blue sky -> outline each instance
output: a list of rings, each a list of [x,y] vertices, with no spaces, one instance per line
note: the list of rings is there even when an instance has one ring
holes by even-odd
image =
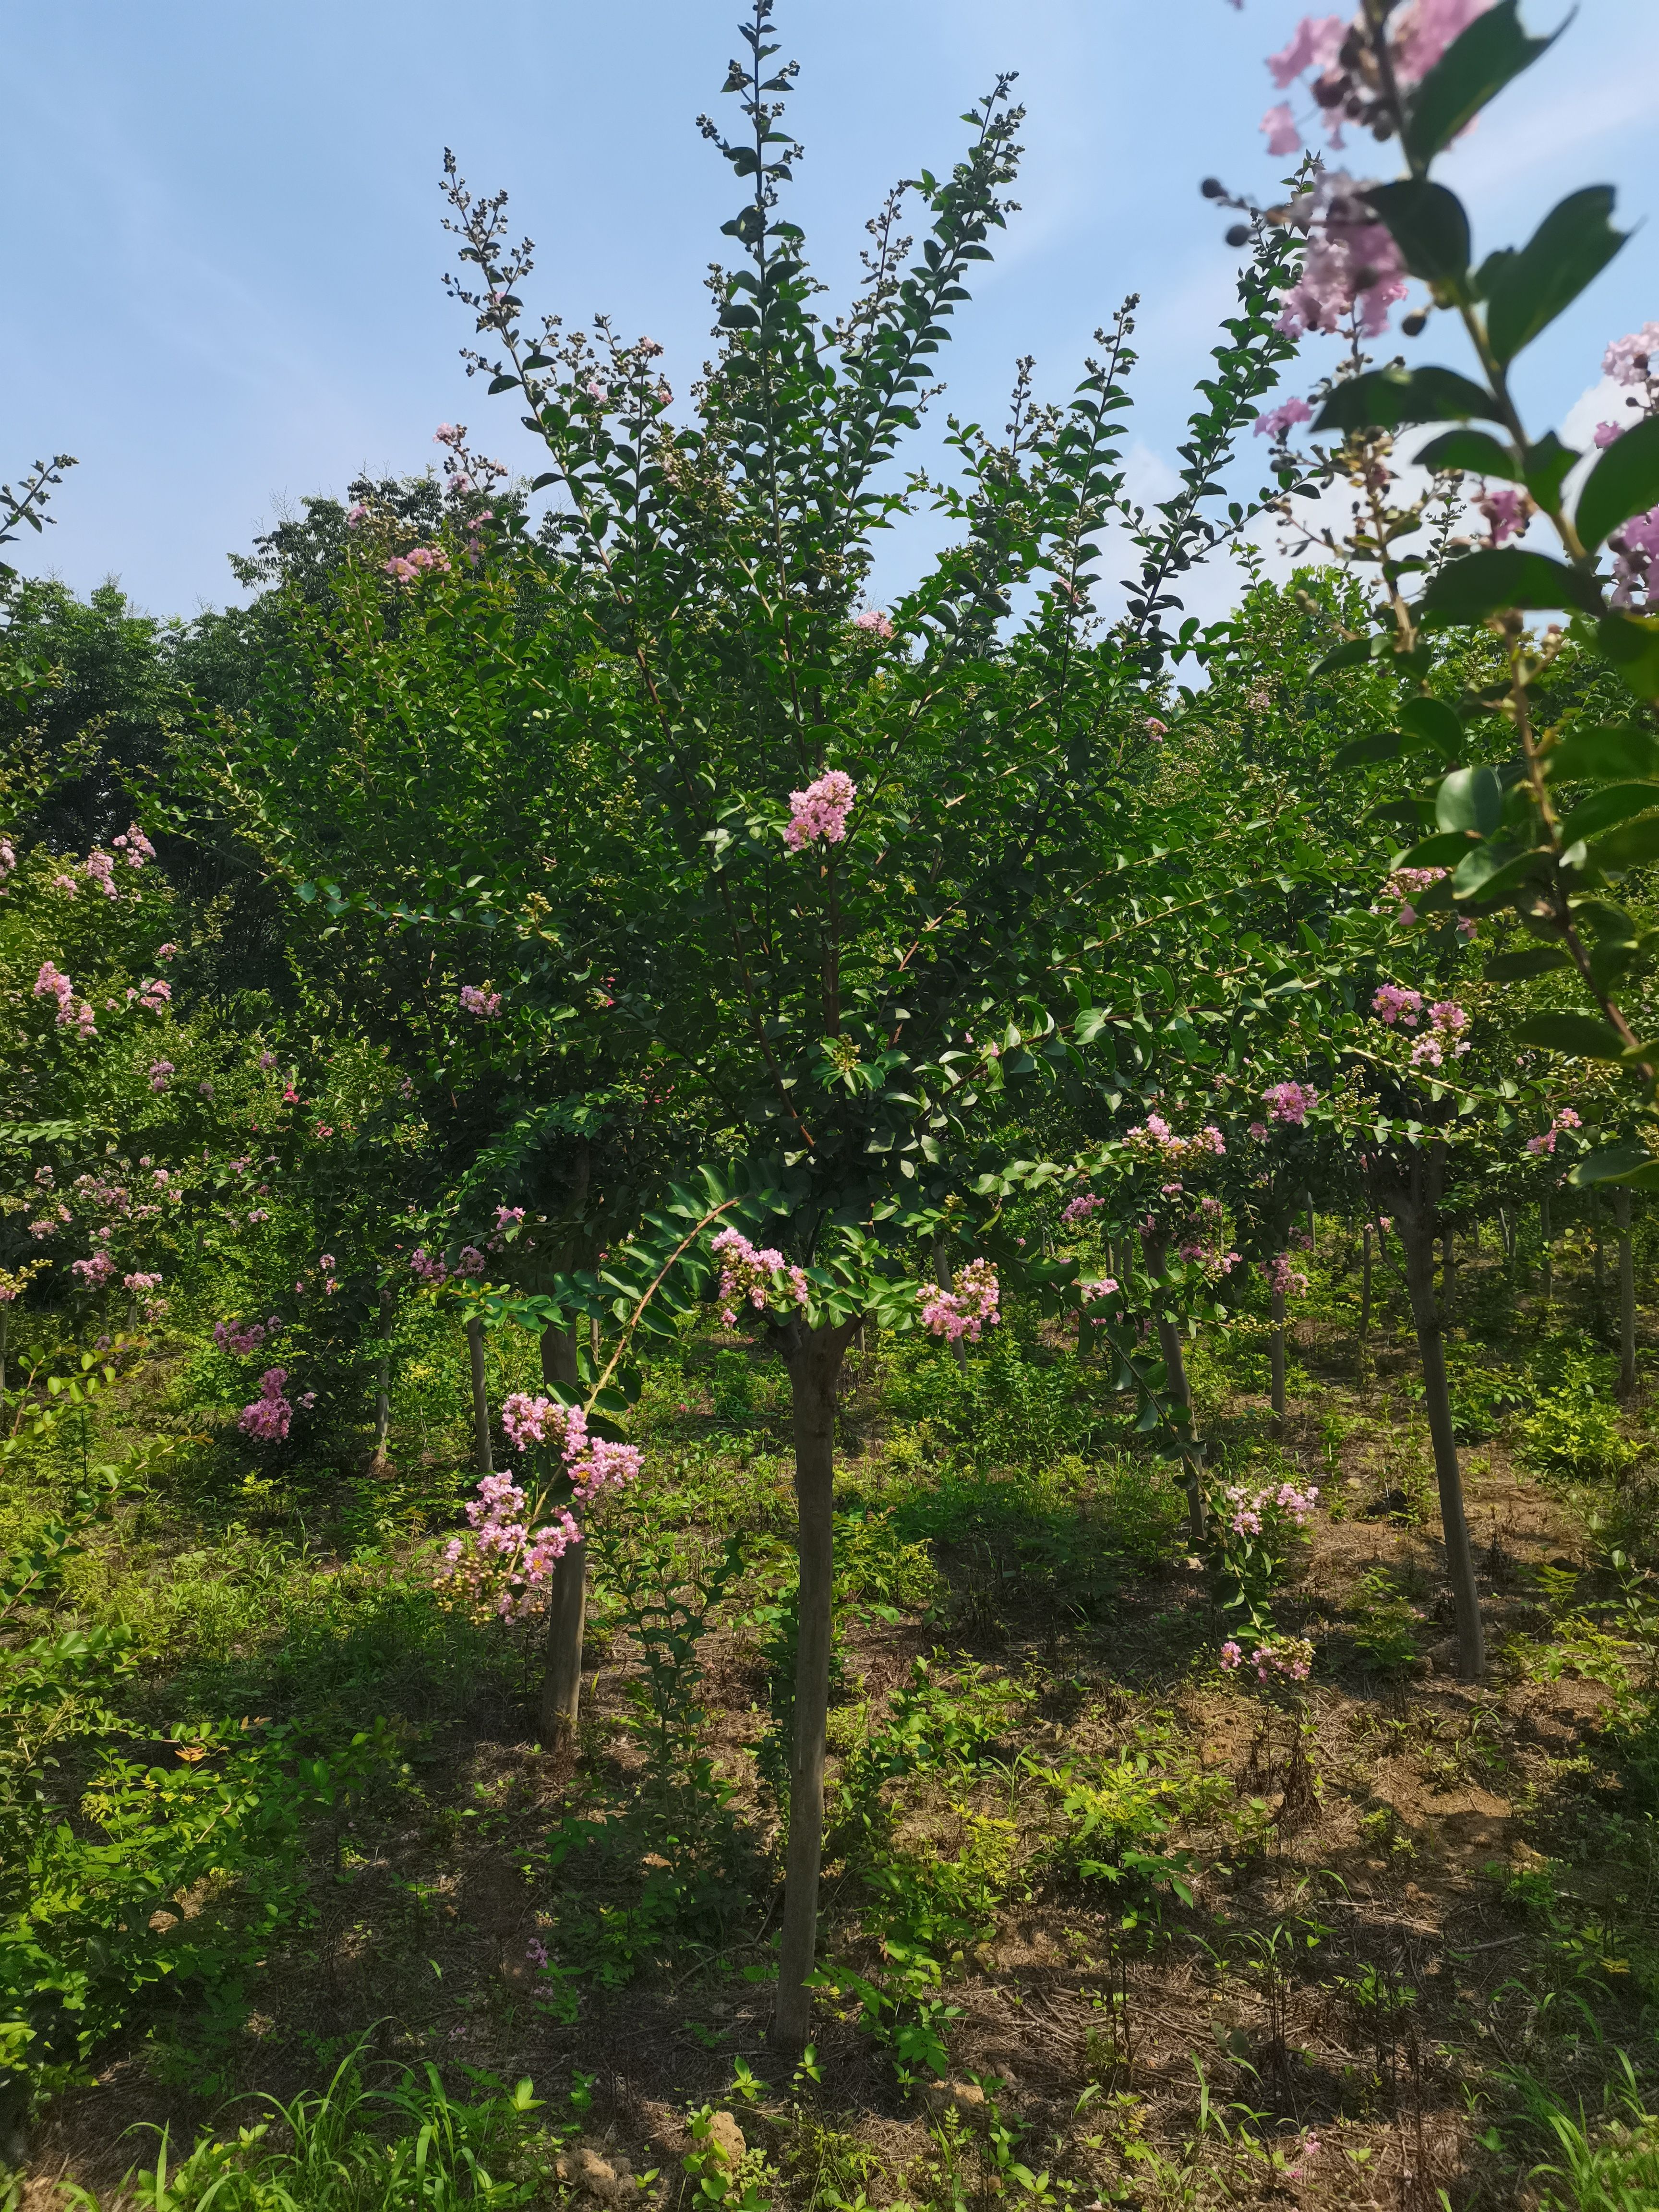
[[[337,491],[360,467],[401,473],[434,462],[434,425],[465,420],[483,448],[527,469],[534,458],[509,404],[467,384],[456,352],[470,333],[440,285],[447,258],[437,182],[447,144],[477,187],[509,189],[515,221],[540,243],[531,301],[581,325],[599,307],[665,343],[670,379],[683,390],[708,351],[705,273],[733,195],[727,171],[694,127],[699,110],[735,111],[718,93],[735,40],[736,0],[639,0],[629,9],[520,0],[472,9],[420,0],[90,0],[0,8],[10,155],[4,274],[15,337],[5,352],[3,475],[59,447],[81,459],[57,500],[58,526],[21,556],[83,591],[112,574],[152,612],[186,614],[237,596],[225,556],[308,491]],[[1218,319],[1230,306],[1234,258],[1195,186],[1207,172],[1267,197],[1276,176],[1255,126],[1274,93],[1261,58],[1285,41],[1301,9],[1277,0],[783,0],[784,49],[804,64],[792,120],[808,149],[795,204],[817,270],[839,297],[853,277],[864,223],[894,178],[949,162],[964,132],[957,117],[1001,69],[1018,70],[1027,149],[1016,216],[945,358],[946,409],[1000,426],[1014,357],[1033,352],[1044,390],[1068,392],[1092,331],[1130,289],[1142,293],[1133,468],[1143,497],[1160,495]],[[1482,119],[1446,172],[1469,198],[1483,246],[1516,240],[1568,189],[1613,181],[1626,221],[1650,215],[1658,198],[1659,11],[1651,0],[1585,0],[1559,48]],[[1659,229],[1650,222],[1523,368],[1522,394],[1540,427],[1582,401],[1607,339],[1659,314]],[[922,522],[884,547],[877,587],[901,582],[936,533]],[[1551,26],[1566,0],[1526,0],[1534,27]],[[1222,575],[1192,600],[1210,612],[1230,591]]]

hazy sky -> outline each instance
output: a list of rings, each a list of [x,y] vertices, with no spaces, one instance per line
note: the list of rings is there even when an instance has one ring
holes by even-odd
[[[728,171],[694,128],[701,109],[738,119],[719,91],[734,40],[735,0],[636,0],[631,8],[512,0],[477,8],[404,0],[0,0],[0,77],[6,86],[10,164],[4,276],[13,337],[5,350],[2,476],[60,447],[81,460],[56,501],[58,526],[21,556],[84,590],[112,574],[150,611],[185,614],[237,595],[224,556],[307,492],[337,492],[358,469],[402,473],[434,463],[434,424],[456,419],[515,468],[535,461],[510,404],[467,383],[456,355],[471,333],[440,286],[447,256],[437,183],[447,144],[476,186],[509,189],[514,218],[540,245],[528,302],[582,323],[599,307],[665,343],[669,377],[682,390],[708,352],[705,274],[734,197]],[[835,298],[854,274],[863,223],[896,177],[948,165],[965,135],[957,116],[1000,70],[1018,70],[1027,149],[1016,216],[945,358],[946,409],[1000,426],[1014,357],[1033,352],[1045,391],[1069,392],[1091,331],[1130,289],[1141,293],[1134,471],[1142,496],[1160,496],[1236,262],[1195,185],[1206,172],[1267,197],[1276,176],[1255,126],[1274,93],[1261,58],[1285,41],[1300,11],[1292,0],[783,0],[783,48],[804,64],[792,120],[808,149],[794,206]],[[1613,181],[1626,222],[1650,215],[1659,195],[1659,7],[1651,0],[1585,0],[1559,48],[1484,118],[1447,170],[1474,208],[1480,246],[1517,240],[1566,190]],[[1541,428],[1593,386],[1605,340],[1659,315],[1659,231],[1650,222],[1524,368],[1522,394]],[[885,549],[877,585],[898,583],[933,532],[924,525]],[[1526,0],[1534,27],[1549,27],[1566,0]]]

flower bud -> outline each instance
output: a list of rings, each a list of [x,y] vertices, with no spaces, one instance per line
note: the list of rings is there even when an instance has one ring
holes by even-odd
[[[1245,246],[1249,240],[1251,234],[1249,226],[1243,222],[1231,226],[1225,234],[1225,243],[1230,246],[1237,248]]]
[[[1208,177],[1202,180],[1200,188],[1202,196],[1212,200],[1226,198],[1224,186],[1215,177]]]

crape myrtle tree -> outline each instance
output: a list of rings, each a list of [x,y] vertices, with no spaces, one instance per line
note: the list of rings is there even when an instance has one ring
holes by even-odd
[[[1286,305],[1286,326],[1346,335],[1350,356],[1315,401],[1289,400],[1281,413],[1320,440],[1328,479],[1352,487],[1355,526],[1334,550],[1375,572],[1372,616],[1326,665],[1383,672],[1392,691],[1391,726],[1372,738],[1372,759],[1427,755],[1433,787],[1413,799],[1418,835],[1397,858],[1425,878],[1418,910],[1504,917],[1513,937],[1488,962],[1491,980],[1526,989],[1522,1038],[1544,1049],[1620,1069],[1630,1087],[1632,1133],[1579,1163],[1573,1181],[1638,1189],[1659,1185],[1658,1048],[1651,1045],[1650,982],[1659,939],[1644,917],[1646,872],[1659,854],[1659,324],[1612,339],[1601,359],[1622,399],[1584,453],[1524,417],[1516,366],[1623,247],[1612,187],[1594,184],[1567,195],[1522,246],[1477,252],[1468,210],[1432,173],[1444,150],[1510,82],[1548,59],[1554,39],[1527,32],[1516,0],[1461,0],[1437,6],[1366,0],[1351,22],[1306,19],[1270,67],[1283,88],[1304,78],[1328,130],[1358,123],[1401,155],[1404,174],[1383,183],[1322,169],[1309,190],[1258,219],[1293,228],[1310,241],[1302,279]],[[1437,365],[1368,367],[1361,348],[1418,285],[1403,334],[1460,332],[1468,372]],[[1457,480],[1481,533],[1421,540],[1429,501],[1402,478],[1407,461]],[[1471,633],[1486,639],[1496,663],[1489,680],[1443,695],[1437,680]],[[1267,118],[1273,152],[1292,151],[1302,135],[1288,100]],[[1449,424],[1396,452],[1402,432]]]
[[[777,2033],[787,2045],[805,2039],[816,1923],[830,1650],[833,1405],[847,1344],[866,1317],[971,1341],[995,1321],[1000,1271],[1041,1276],[1002,1223],[1005,1198],[1057,1172],[1009,1156],[1022,1094],[1110,1080],[1112,1014],[1094,991],[1141,960],[1133,929],[1106,948],[1091,919],[1139,888],[1115,841],[1126,813],[1126,763],[1146,744],[1172,577],[1214,538],[1200,510],[1286,348],[1266,309],[1295,263],[1297,241],[1263,233],[1184,461],[1191,479],[1159,514],[1132,518],[1145,541],[1126,623],[1106,632],[1092,612],[1099,527],[1123,502],[1117,434],[1131,325],[1120,314],[1069,406],[1037,405],[1023,366],[1003,438],[953,423],[954,486],[897,488],[891,466],[971,273],[1004,222],[1018,118],[1003,83],[972,113],[965,158],[909,187],[929,228],[914,258],[896,193],[874,222],[866,285],[843,316],[827,316],[780,197],[799,152],[781,124],[793,67],[777,65],[769,0],[758,0],[726,84],[746,118],[738,141],[704,125],[745,188],[726,232],[739,258],[714,275],[720,350],[678,415],[653,343],[526,319],[529,249],[508,246],[501,198],[474,198],[450,163],[447,187],[480,347],[469,364],[514,398],[546,453],[558,602],[587,641],[575,664],[594,701],[579,734],[627,805],[628,871],[595,951],[611,1033],[647,1097],[672,1097],[672,1116],[772,1194],[777,1244],[756,1244],[758,1214],[709,1231],[724,1307],[762,1320],[791,1377],[799,1525],[799,1650]],[[889,610],[861,605],[874,532],[927,495],[957,520],[960,539]],[[568,819],[545,896],[558,917],[591,906],[590,811]],[[519,911],[520,878],[489,886],[497,911]],[[557,1291],[573,1317],[596,1295],[578,1280]],[[429,567],[412,592],[447,589]]]

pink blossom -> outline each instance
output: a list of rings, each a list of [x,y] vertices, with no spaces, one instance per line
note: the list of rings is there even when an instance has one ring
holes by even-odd
[[[441,1255],[428,1255],[423,1247],[417,1246],[410,1257],[410,1268],[419,1279],[436,1285],[447,1280],[449,1271]]]
[[[359,526],[368,518],[370,511],[368,506],[361,501],[356,501],[347,509],[344,519],[348,527],[355,529]]]
[[[497,1018],[501,1006],[501,993],[487,993],[482,987],[464,983],[459,989],[459,1000],[463,1009],[474,1016],[486,1019]]]
[[[1306,1295],[1309,1279],[1305,1274],[1291,1267],[1288,1255],[1281,1253],[1261,1267],[1271,1292],[1279,1297]]]
[[[1077,1224],[1087,1219],[1091,1214],[1103,1206],[1104,1200],[1091,1193],[1085,1193],[1071,1200],[1063,1210],[1060,1218],[1062,1224],[1068,1226]]]
[[[1116,1278],[1109,1277],[1080,1282],[1079,1286],[1081,1297],[1085,1303],[1095,1303],[1117,1295],[1121,1286]]]
[[[1623,385],[1636,386],[1645,382],[1652,373],[1650,363],[1652,356],[1659,353],[1659,323],[1649,322],[1639,331],[1610,343],[1603,356],[1602,374]]]
[[[951,1290],[927,1285],[918,1286],[918,1297],[922,1302],[922,1322],[931,1333],[955,1344],[963,1339],[980,1341],[982,1327],[994,1324],[999,1319],[1000,1287],[996,1273],[989,1261],[977,1257],[957,1273]]]
[[[1388,307],[1407,295],[1405,270],[1390,233],[1374,219],[1353,179],[1345,171],[1322,173],[1312,188],[1291,204],[1288,221],[1308,234],[1309,245],[1298,281],[1285,295],[1276,327],[1292,337],[1311,331],[1340,331],[1352,312],[1359,311],[1361,335],[1375,337],[1388,329]]]
[[[1417,914],[1408,901],[1418,896],[1447,876],[1449,872],[1442,866],[1419,868],[1401,867],[1392,872],[1382,886],[1382,896],[1401,900],[1397,917],[1401,924],[1407,926],[1415,921]]]
[[[222,1350],[237,1357],[246,1357],[260,1348],[268,1335],[275,1333],[276,1323],[274,1316],[270,1324],[221,1321],[216,1323],[212,1333],[215,1343]]]
[[[1615,422],[1607,422],[1597,424],[1593,434],[1593,442],[1597,448],[1604,449],[1613,444],[1623,433],[1627,425]]]
[[[56,999],[58,1007],[58,1024],[64,1026],[72,1019],[73,988],[70,978],[58,969],[52,961],[47,960],[40,965],[32,994],[36,997],[51,996]]]
[[[1167,726],[1160,720],[1155,717],[1148,717],[1144,725],[1146,734],[1153,743],[1162,743],[1167,733]]]
[[[1256,416],[1254,427],[1255,435],[1267,435],[1276,442],[1285,436],[1291,426],[1311,421],[1312,411],[1307,401],[1298,396],[1293,396],[1279,407]]]
[[[437,426],[434,434],[434,441],[441,443],[452,448],[459,448],[464,441],[465,434],[465,427],[443,422]]]
[[[126,864],[131,868],[141,869],[146,862],[155,858],[155,848],[137,823],[132,822],[126,831],[117,836],[112,841],[115,847],[122,851]]]
[[[805,790],[791,792],[792,817],[784,832],[787,846],[798,852],[817,839],[833,845],[845,840],[848,814],[856,797],[857,787],[843,771],[831,769]]]
[[[1286,1080],[1272,1086],[1261,1095],[1263,1103],[1268,1107],[1270,1121],[1296,1126],[1303,1126],[1309,1109],[1317,1103],[1318,1092],[1311,1086],[1291,1080]]]
[[[138,995],[138,1002],[148,1011],[159,1013],[172,1001],[172,987],[166,980],[158,978],[146,982]]]
[[[1259,1142],[1265,1141],[1270,1133],[1267,1126],[1259,1121],[1249,1123],[1247,1133],[1253,1141]]]
[[[98,1288],[114,1271],[114,1263],[106,1251],[100,1249],[89,1257],[74,1261],[70,1271],[81,1279],[88,1290]]]
[[[1613,605],[1622,607],[1632,605],[1639,592],[1649,606],[1654,603],[1659,580],[1659,505],[1623,523],[1607,539],[1608,549],[1614,554],[1614,587],[1610,596]]]
[[[1510,537],[1525,534],[1534,509],[1528,495],[1519,487],[1505,486],[1494,489],[1488,489],[1476,502],[1479,512],[1486,519],[1490,532],[1490,542],[1493,546],[1501,545]]]
[[[1290,42],[1278,53],[1267,58],[1266,65],[1278,88],[1285,89],[1310,68],[1323,72],[1335,63],[1346,33],[1342,18],[1332,15],[1317,19],[1304,16],[1297,25]]]
[[[175,944],[168,943],[157,947],[155,957],[160,962],[166,962],[177,956],[179,949]]]
[[[248,1436],[262,1441],[283,1440],[289,1434],[294,1407],[284,1394],[288,1376],[286,1370],[277,1367],[268,1370],[260,1377],[260,1397],[244,1407],[239,1418],[239,1427]]]
[[[1122,1140],[1123,1150],[1167,1168],[1183,1168],[1225,1155],[1225,1146],[1221,1132],[1214,1124],[1205,1125],[1191,1137],[1177,1135],[1160,1114],[1150,1113],[1145,1123],[1130,1127]]]
[[[134,1272],[124,1277],[124,1287],[130,1291],[143,1293],[151,1291],[161,1287],[163,1279],[161,1273]]]
[[[9,841],[3,837],[0,837],[0,881],[15,870],[17,864],[15,848]]]
[[[1389,21],[1395,75],[1402,85],[1411,88],[1422,81],[1468,25],[1493,4],[1493,0],[1409,0]]]
[[[501,1204],[495,1208],[495,1222],[497,1230],[501,1231],[521,1223],[525,1218],[525,1209],[521,1207],[510,1207]]]
[[[78,886],[75,878],[67,873],[59,873],[52,879],[53,888],[64,891],[70,899],[78,896]]]
[[[1415,1028],[1423,1003],[1421,994],[1410,988],[1385,983],[1375,994],[1371,1003],[1373,1014],[1385,1025],[1393,1026],[1397,1024],[1407,1028]]]
[[[1229,1639],[1220,1648],[1219,1662],[1223,1668],[1228,1670],[1237,1669],[1242,1662],[1243,1654],[1241,1647],[1236,1640]]]
[[[1291,108],[1288,103],[1278,103],[1264,112],[1260,127],[1267,137],[1267,152],[1275,157],[1296,153],[1303,146],[1302,134],[1295,121]]]
[[[166,1090],[175,1071],[174,1064],[164,1058],[150,1064],[148,1073],[151,1092],[159,1093]]]
[[[113,880],[114,860],[112,855],[99,850],[89,854],[83,865],[82,872],[100,889],[107,898],[113,899],[118,895]]]
[[[710,1249],[720,1265],[719,1294],[723,1327],[735,1327],[737,1305],[744,1300],[756,1311],[765,1310],[772,1297],[786,1298],[798,1307],[806,1306],[811,1289],[803,1268],[787,1265],[781,1252],[774,1248],[757,1248],[736,1229],[727,1228],[714,1237]]]
[[[880,639],[890,639],[894,634],[892,623],[887,616],[879,611],[866,609],[862,611],[853,618],[854,627]]]
[[[486,1263],[483,1254],[476,1248],[470,1245],[462,1246],[456,1265],[455,1273],[458,1277],[478,1276],[483,1273]]]

